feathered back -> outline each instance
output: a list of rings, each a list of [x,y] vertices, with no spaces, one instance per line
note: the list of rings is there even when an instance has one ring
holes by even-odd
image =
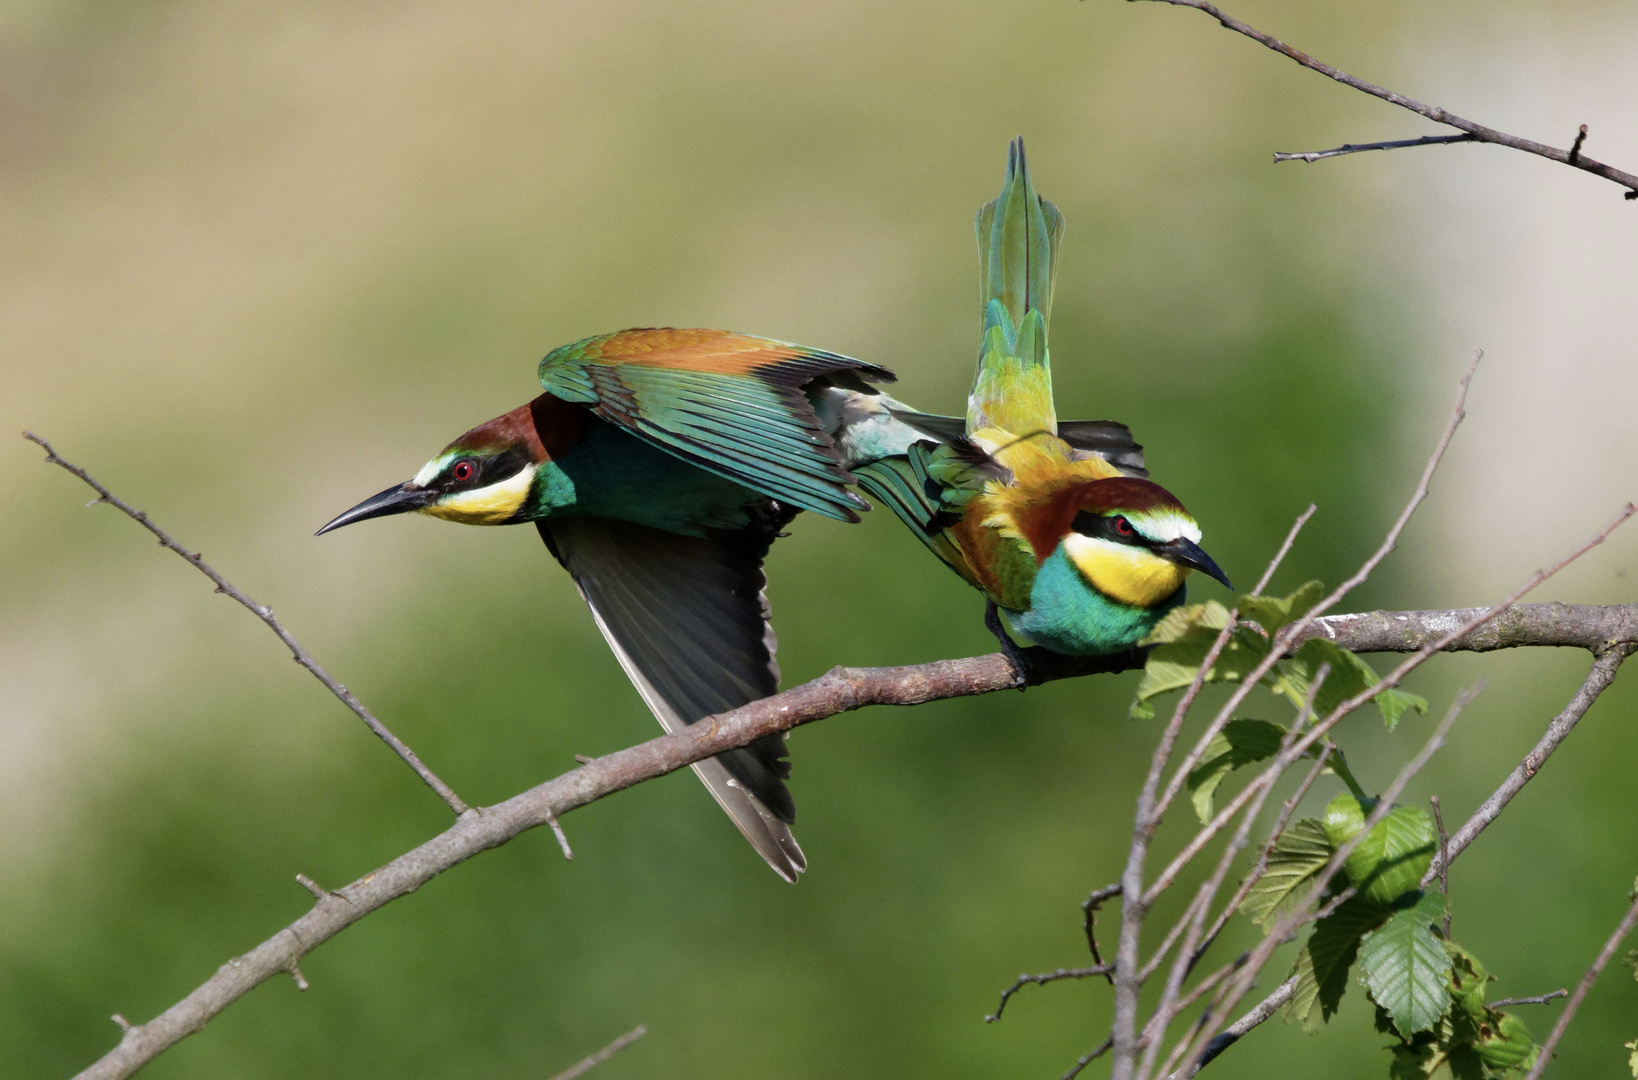
[[[1034,192],[1021,137],[1010,143],[1007,170],[1001,193],[978,212],[975,225],[979,247],[984,329],[977,373],[969,399],[967,434],[994,427],[1022,436],[1038,431],[1057,432],[1052,398],[1047,333],[1056,264],[1064,223],[1058,209]]]

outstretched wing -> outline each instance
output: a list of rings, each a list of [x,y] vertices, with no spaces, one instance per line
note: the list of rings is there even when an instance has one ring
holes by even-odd
[[[724,538],[687,537],[613,519],[564,517],[536,522],[549,550],[569,571],[602,632],[637,690],[666,731],[676,731],[705,717],[725,712],[776,692],[780,680],[761,564],[776,529],[753,528]],[[750,745],[695,764],[693,769],[738,828],[775,871],[792,883],[806,867],[806,859],[788,827],[796,812],[784,779],[789,773],[782,736],[770,736]]]
[[[836,372],[854,372],[873,381],[893,381],[888,370],[836,354],[771,340],[713,330],[635,329],[588,339],[553,350],[539,364],[542,387],[558,398],[591,406],[597,415],[700,467],[791,505],[843,520],[858,521],[856,510],[869,507],[848,489],[851,479],[801,387]]]

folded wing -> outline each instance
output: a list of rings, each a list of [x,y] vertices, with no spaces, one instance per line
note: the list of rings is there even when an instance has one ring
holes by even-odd
[[[890,371],[837,354],[771,340],[713,330],[637,329],[587,339],[555,350],[541,360],[540,377],[543,388],[558,398],[587,405],[601,417],[689,462],[793,506],[850,522],[858,520],[857,511],[869,506],[847,489],[851,480],[802,387],[828,375],[846,371],[873,381],[892,381]]]

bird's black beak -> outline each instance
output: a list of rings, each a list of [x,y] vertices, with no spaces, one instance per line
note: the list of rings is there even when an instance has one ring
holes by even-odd
[[[339,515],[319,529],[315,535],[321,535],[349,524],[368,519],[419,510],[431,504],[437,497],[434,492],[419,488],[412,482],[406,482],[377,494]]]
[[[1178,538],[1155,549],[1157,553],[1172,561],[1184,566],[1199,570],[1232,590],[1232,586],[1227,576],[1209,555],[1195,543],[1185,538]]]

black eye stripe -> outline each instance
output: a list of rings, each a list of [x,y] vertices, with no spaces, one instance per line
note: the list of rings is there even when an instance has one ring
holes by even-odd
[[[1115,543],[1131,546],[1150,548],[1156,545],[1140,533],[1122,515],[1106,516],[1086,511],[1079,511],[1074,518],[1070,527],[1076,532],[1091,537],[1108,540]],[[1120,532],[1119,524],[1125,524],[1128,531]]]
[[[469,489],[488,486],[516,475],[532,462],[526,449],[518,447],[488,457],[470,456],[456,458],[444,471],[436,487],[446,491]],[[471,467],[470,474],[461,479],[457,475],[463,472],[462,465]]]

